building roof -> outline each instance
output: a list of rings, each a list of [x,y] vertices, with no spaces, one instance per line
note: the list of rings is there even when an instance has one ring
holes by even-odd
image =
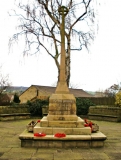
[[[48,93],[50,95],[54,93],[56,89],[56,87],[46,86],[32,85],[27,89],[27,90],[32,86],[33,86],[38,90],[39,90],[45,94],[46,93]],[[92,97],[94,96],[86,92],[82,89],[75,89],[69,88],[71,94],[72,94],[76,97]],[[27,91],[25,90],[21,95],[25,92]]]

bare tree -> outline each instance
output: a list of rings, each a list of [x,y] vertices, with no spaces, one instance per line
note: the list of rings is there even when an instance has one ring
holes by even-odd
[[[9,80],[9,75],[7,74],[8,75],[3,75],[2,70],[2,66],[0,66],[0,96],[2,94],[4,90],[8,88],[11,84]]]
[[[120,91],[121,91],[121,85],[119,84],[113,84],[113,85],[106,89],[104,92],[107,97],[114,97],[116,94],[117,93]]]
[[[14,42],[18,40],[19,36],[24,36],[25,40],[25,44],[24,52],[22,53],[26,54],[30,53],[31,50],[34,50],[33,54],[43,51],[44,48],[44,52],[48,53],[53,59],[54,60],[58,70],[58,77],[59,75],[59,71],[60,65],[59,61],[60,51],[61,42],[60,37],[61,19],[57,9],[64,3],[64,4],[68,9],[69,11],[67,17],[66,15],[65,24],[65,33],[66,61],[66,78],[67,84],[69,87],[70,75],[71,51],[75,50],[79,51],[82,50],[83,46],[89,49],[88,47],[93,39],[94,39],[95,34],[95,30],[93,29],[96,11],[95,11],[93,6],[94,0],[82,0],[78,1],[70,0],[36,0],[36,2],[29,4],[26,5],[19,3],[18,7],[23,11],[21,15],[19,12],[18,14],[16,10],[14,10],[14,15],[18,16],[20,21],[20,25],[18,26],[21,31],[13,35],[13,36],[10,40],[10,46]],[[49,43],[50,45],[47,44]]]

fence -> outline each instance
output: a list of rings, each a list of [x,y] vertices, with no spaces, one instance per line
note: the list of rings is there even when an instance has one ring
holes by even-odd
[[[115,104],[115,98],[113,97],[82,97],[79,99],[88,99],[93,103],[96,105],[110,105],[114,106]]]

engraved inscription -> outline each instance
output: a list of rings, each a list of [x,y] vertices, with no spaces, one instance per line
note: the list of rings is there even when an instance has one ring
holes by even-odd
[[[64,100],[54,99],[52,100],[51,98],[50,102],[53,103],[75,103],[75,100]]]
[[[49,114],[52,115],[73,115],[74,114],[75,116],[76,112],[75,101],[74,100],[70,100],[66,99],[68,100],[55,99],[53,100],[51,100],[49,107]]]

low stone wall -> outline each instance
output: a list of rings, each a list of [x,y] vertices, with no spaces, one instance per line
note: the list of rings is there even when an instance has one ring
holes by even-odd
[[[25,119],[30,118],[30,114],[28,106],[23,106],[19,105],[17,106],[0,106],[0,121],[9,120],[10,120]]]
[[[108,121],[121,122],[121,109],[120,107],[106,106],[90,106],[89,109],[88,118],[94,120],[104,120]]]

